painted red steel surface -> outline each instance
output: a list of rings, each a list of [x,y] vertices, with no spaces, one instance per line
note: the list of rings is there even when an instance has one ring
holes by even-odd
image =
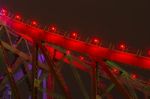
[[[150,58],[148,57],[141,57],[134,54],[121,51],[108,49],[103,47],[97,46],[80,41],[68,38],[61,35],[56,34],[49,32],[47,32],[41,29],[35,28],[31,26],[18,21],[13,20],[7,17],[0,16],[0,22],[1,22],[9,27],[15,31],[15,33],[19,34],[20,35],[26,39],[30,41],[32,41],[32,39],[41,41],[40,40],[44,41],[57,45],[69,50],[74,51],[81,53],[87,54],[97,61],[98,61],[104,58],[107,59],[121,63],[126,64],[143,68],[148,69],[150,69]]]

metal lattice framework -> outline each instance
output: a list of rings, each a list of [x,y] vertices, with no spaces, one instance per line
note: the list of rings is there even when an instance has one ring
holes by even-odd
[[[1,37],[0,41],[0,45],[1,65],[2,75],[0,79],[0,91],[2,99],[10,99],[10,97],[17,99],[24,99],[24,97],[29,98],[36,99],[40,98],[41,99],[75,99],[73,89],[70,81],[67,81],[67,77],[64,75],[63,68],[67,65],[71,74],[67,74],[72,76],[76,83],[74,86],[76,86],[81,94],[80,99],[99,99],[103,98],[112,99],[114,96],[110,93],[117,87],[118,93],[126,99],[139,99],[136,91],[142,92],[145,99],[149,99],[150,93],[150,85],[147,80],[147,82],[139,79],[135,77],[132,78],[128,72],[121,68],[117,62],[146,69],[150,69],[150,58],[146,57],[139,56],[135,54],[122,51],[115,50],[110,48],[104,48],[104,47],[86,42],[80,41],[75,38],[71,38],[67,36],[61,35],[53,31],[44,30],[30,24],[26,24],[21,21],[16,19],[10,15],[5,16],[2,12],[0,15],[0,33]],[[88,76],[90,85],[90,89],[86,89],[85,82],[82,76],[81,71]],[[19,85],[24,81],[27,85],[27,89],[21,89]],[[27,90],[27,97],[19,94]],[[109,84],[106,83],[108,80]]]

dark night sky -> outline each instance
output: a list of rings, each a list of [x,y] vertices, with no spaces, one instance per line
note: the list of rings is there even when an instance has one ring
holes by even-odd
[[[132,47],[135,48],[142,48],[144,49],[150,47],[150,40],[149,38],[150,34],[150,30],[149,26],[150,22],[149,4],[148,0],[95,0],[0,0],[0,6],[8,8],[10,11],[15,12],[20,12],[25,18],[30,19],[35,19],[40,21],[40,23],[45,24],[53,23],[57,24],[60,28],[64,29],[67,31],[74,30],[78,31],[83,35],[89,36],[91,35],[95,35],[100,37],[105,41],[110,41],[116,43],[114,42],[124,41]]]

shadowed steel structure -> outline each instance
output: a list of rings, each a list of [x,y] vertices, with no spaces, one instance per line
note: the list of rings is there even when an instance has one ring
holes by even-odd
[[[38,28],[38,24],[34,21],[29,24],[22,22],[20,16],[14,17],[11,15],[5,13],[3,10],[0,15],[0,33],[1,37],[0,44],[1,48],[0,50],[4,69],[2,77],[3,77],[0,83],[0,93],[4,93],[6,84],[10,84],[12,94],[10,96],[16,99],[25,99],[19,94],[23,89],[20,90],[19,86],[18,86],[20,82],[26,82],[28,89],[28,98],[37,99],[39,98],[44,99],[55,99],[59,98],[66,99],[75,99],[73,91],[74,89],[70,86],[68,81],[64,78],[66,78],[62,72],[63,64],[67,64],[72,74],[75,81],[79,91],[83,95],[79,99],[100,99],[104,97],[109,99],[114,97],[111,94],[112,89],[116,86],[116,87],[125,99],[138,99],[137,90],[144,94],[145,99],[148,99],[150,94],[150,86],[148,82],[137,79],[135,75],[131,77],[128,73],[116,64],[117,63],[127,64],[131,66],[136,66],[140,68],[146,69],[150,69],[150,58],[141,56],[131,53],[125,51],[121,51],[100,46],[98,39],[94,39],[94,43],[90,42],[86,42],[77,40],[77,34],[72,34],[76,37],[60,35],[54,31],[46,30]],[[89,77],[91,86],[90,90],[87,90],[80,74],[79,71],[86,73]],[[105,81],[107,80],[113,84],[108,85]],[[58,89],[62,90],[59,94]],[[6,95],[2,94],[3,98]],[[105,79],[103,82],[101,78]],[[57,86],[58,88],[54,88]],[[18,77],[17,72],[19,75]],[[106,87],[102,86],[105,85]]]

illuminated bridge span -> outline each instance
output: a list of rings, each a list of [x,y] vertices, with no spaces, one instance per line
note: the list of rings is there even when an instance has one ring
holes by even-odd
[[[80,91],[81,97],[78,99],[99,99],[102,97],[113,98],[113,95],[111,95],[111,91],[116,85],[116,87],[125,99],[138,99],[137,91],[144,93],[145,99],[148,99],[150,94],[150,88],[148,81],[139,80],[136,74],[129,74],[115,63],[121,64],[125,64],[136,67],[144,69],[150,69],[150,58],[127,52],[127,47],[124,43],[119,45],[119,49],[107,48],[101,46],[101,40],[97,38],[93,38],[85,42],[78,39],[79,34],[75,32],[67,35],[60,35],[57,30],[53,25],[46,29],[42,29],[38,28],[38,24],[35,20],[28,24],[23,22],[21,16],[8,14],[8,12],[4,9],[2,9],[0,15],[1,51],[1,55],[3,62],[5,70],[4,75],[1,76],[0,87],[0,92],[3,93],[2,96],[5,97],[7,92],[5,87],[8,85],[12,88],[8,90],[13,94],[7,94],[7,96],[15,97],[15,99],[22,99],[22,95],[18,94],[20,92],[18,86],[20,80],[26,78],[27,83],[28,87],[29,93],[26,93],[28,98],[37,99],[38,96],[44,99],[55,99],[59,98],[76,99],[74,94],[73,90],[68,83],[69,83],[63,75],[63,73],[61,73],[63,66],[59,66],[65,64],[70,65],[71,72],[73,73],[73,76],[76,81]],[[79,71],[80,70],[86,73],[90,79],[91,89],[87,90],[80,76]],[[61,88],[64,95],[56,95],[57,91],[56,87],[55,82],[58,82],[58,84]],[[113,83],[109,85],[104,82],[108,80]],[[104,78],[105,80],[101,82],[101,78]],[[39,94],[40,91],[43,94]],[[23,64],[25,66],[20,66]],[[12,53],[10,56],[10,52]]]

